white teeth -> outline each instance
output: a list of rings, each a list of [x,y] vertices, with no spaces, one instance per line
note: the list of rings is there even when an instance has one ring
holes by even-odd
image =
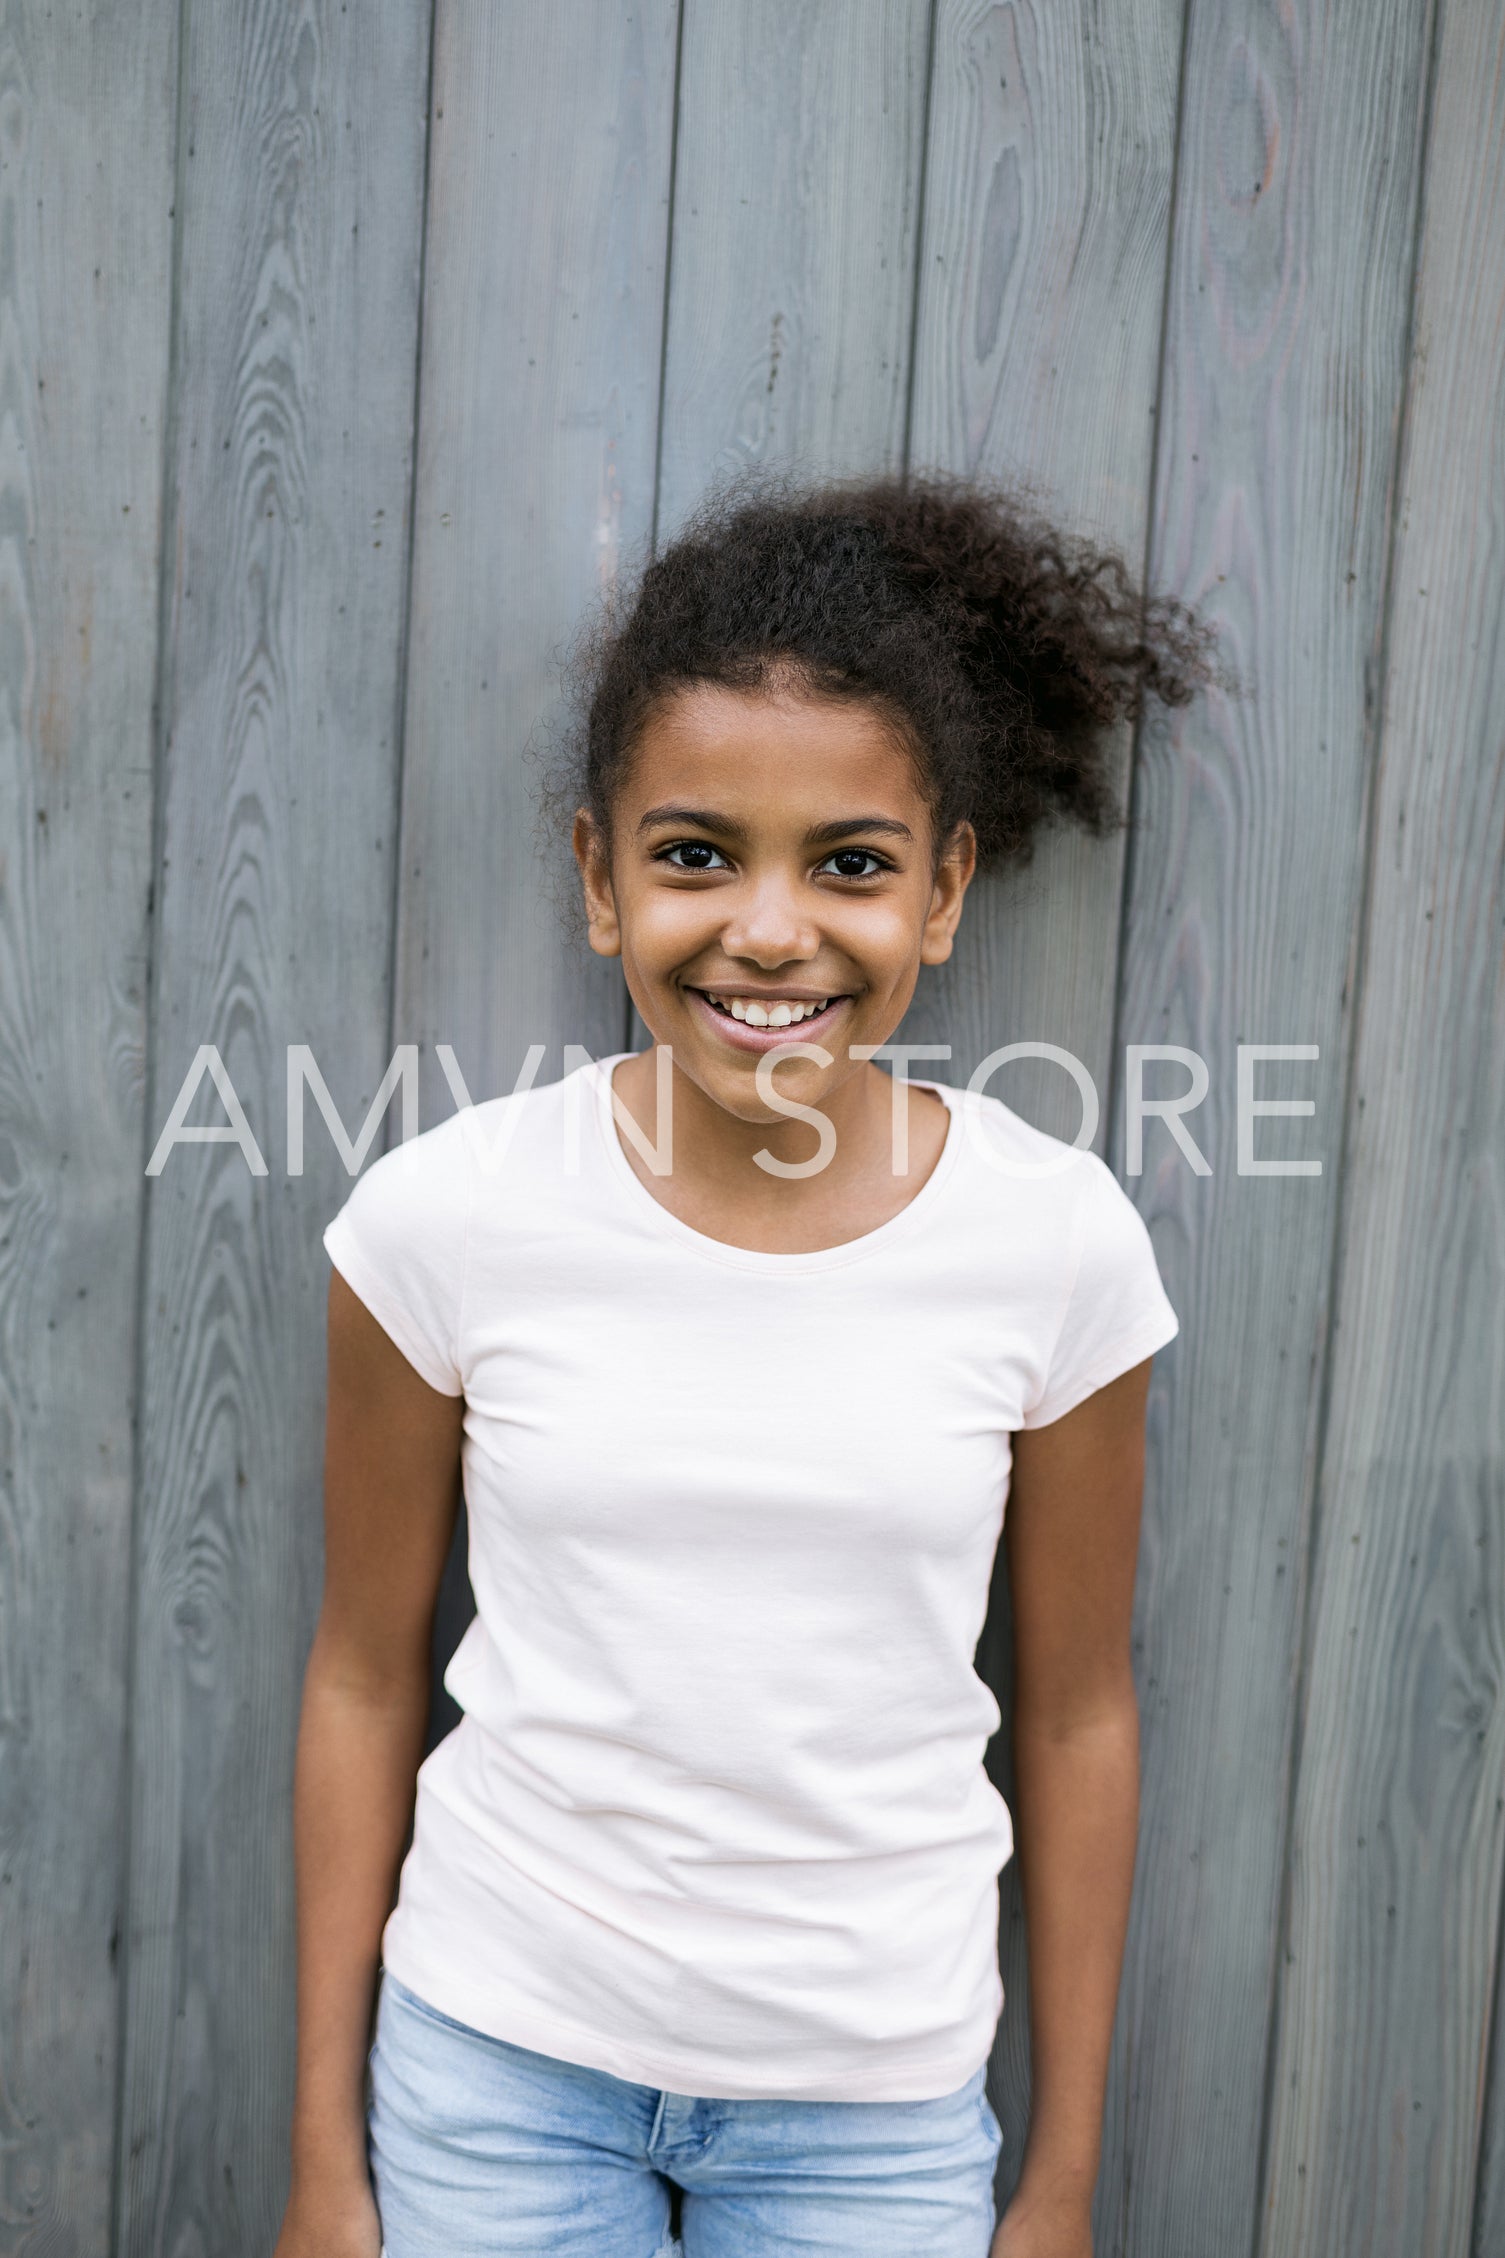
[[[729,997],[708,991],[712,1002],[738,1020],[755,1027],[783,1028],[818,1015],[828,1007],[829,999],[816,1002],[794,1002],[783,1000],[768,1004],[758,999],[734,996]]]

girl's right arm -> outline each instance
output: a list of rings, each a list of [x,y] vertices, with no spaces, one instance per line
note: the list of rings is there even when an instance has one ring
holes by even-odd
[[[290,2196],[274,2258],[377,2258],[381,2240],[365,2154],[364,2081],[380,1943],[409,1829],[427,1721],[432,1617],[456,1518],[463,1398],[441,1394],[424,1382],[336,1270],[331,1279],[325,1472],[325,1575],[322,1607],[305,1675],[293,1797],[297,1894],[297,2067]]]

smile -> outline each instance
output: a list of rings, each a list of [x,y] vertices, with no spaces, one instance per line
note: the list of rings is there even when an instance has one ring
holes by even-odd
[[[706,991],[709,1001],[718,1009],[754,1027],[784,1027],[817,1015],[828,1008],[829,998],[817,1002],[724,995]]]
[[[718,1033],[741,1049],[765,1049],[798,1031],[802,1036],[825,1031],[848,998],[844,995],[822,998],[745,994],[730,990],[691,989],[687,990]]]

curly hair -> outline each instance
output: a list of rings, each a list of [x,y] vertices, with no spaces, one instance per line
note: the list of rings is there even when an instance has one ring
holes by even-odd
[[[869,701],[893,720],[912,755],[930,804],[936,854],[963,819],[974,825],[980,864],[1026,861],[1042,825],[1064,818],[1100,833],[1118,824],[1106,735],[1116,721],[1140,714],[1148,698],[1179,706],[1212,676],[1208,632],[1178,600],[1141,594],[1119,555],[1058,531],[1005,490],[929,475],[792,486],[763,480],[713,496],[577,649],[573,672],[582,725],[551,801],[586,806],[609,833],[612,799],[646,722],[663,700],[696,683]]]

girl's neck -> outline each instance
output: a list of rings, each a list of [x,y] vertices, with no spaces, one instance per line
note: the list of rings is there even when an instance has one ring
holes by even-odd
[[[677,1068],[672,1075],[672,1171],[656,1176],[628,1139],[619,1140],[630,1166],[655,1199],[684,1224],[720,1242],[756,1252],[809,1253],[845,1243],[875,1230],[910,1203],[934,1170],[946,1143],[950,1115],[942,1099],[922,1088],[906,1088],[907,1137],[895,1139],[895,1088],[886,1074],[867,1062],[837,1087],[821,1110],[835,1135],[833,1154],[825,1168],[807,1176],[783,1176],[757,1162],[759,1151],[782,1163],[807,1163],[819,1150],[817,1131],[807,1120],[750,1122],[730,1113]],[[653,1146],[658,1144],[656,1053],[651,1049],[623,1060],[613,1075],[613,1094]],[[907,1165],[894,1173],[896,1149]]]

